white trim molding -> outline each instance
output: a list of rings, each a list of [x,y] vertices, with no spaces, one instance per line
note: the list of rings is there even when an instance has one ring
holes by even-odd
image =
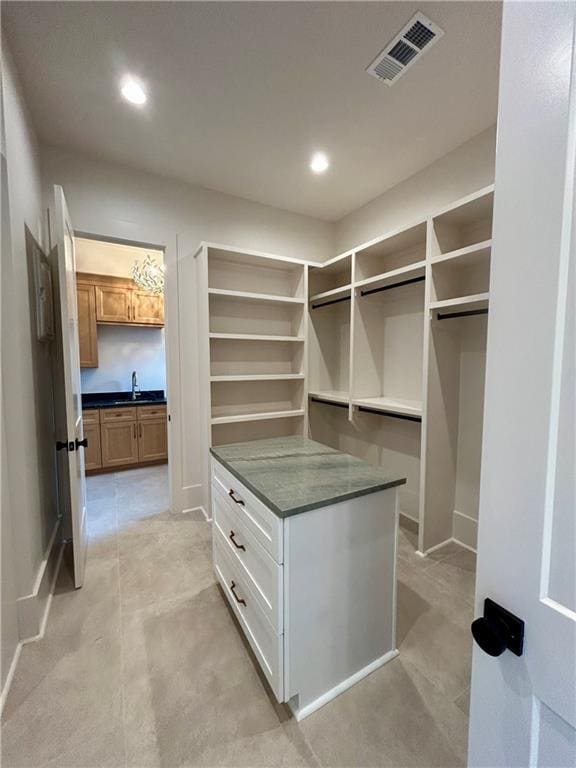
[[[453,539],[466,548],[476,552],[477,544],[478,520],[455,509],[453,515]]]

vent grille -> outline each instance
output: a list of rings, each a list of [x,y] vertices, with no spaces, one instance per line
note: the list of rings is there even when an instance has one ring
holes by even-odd
[[[444,31],[422,13],[418,12],[383,50],[365,71],[390,86],[394,84],[423,54],[427,50],[444,35]]]

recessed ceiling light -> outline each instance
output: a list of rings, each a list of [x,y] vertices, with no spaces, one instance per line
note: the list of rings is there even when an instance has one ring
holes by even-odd
[[[147,100],[147,95],[141,83],[132,77],[127,77],[122,81],[121,88],[121,92],[123,97],[132,104],[140,106],[144,104]]]
[[[330,162],[326,154],[322,152],[316,152],[312,157],[310,163],[310,169],[315,173],[319,174],[324,172],[330,167]]]

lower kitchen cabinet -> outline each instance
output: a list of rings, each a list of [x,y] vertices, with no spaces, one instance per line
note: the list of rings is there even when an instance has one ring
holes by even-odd
[[[167,437],[166,420],[165,419],[147,420],[138,422],[138,457],[140,462],[158,461],[167,458]]]
[[[101,423],[102,461],[103,468],[137,464],[139,460],[138,451],[137,421],[120,421],[116,422],[110,421]]]
[[[84,423],[83,433],[88,442],[87,448],[84,453],[86,471],[101,469],[102,463],[100,424]]]
[[[83,410],[84,435],[88,440],[88,446],[85,452],[85,467],[87,472],[113,470],[166,461],[168,456],[167,441],[166,405],[155,405],[92,409]]]

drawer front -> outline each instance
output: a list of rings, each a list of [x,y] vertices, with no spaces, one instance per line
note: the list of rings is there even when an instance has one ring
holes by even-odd
[[[89,409],[82,411],[82,419],[84,425],[92,425],[100,423],[100,415],[98,409]]]
[[[214,566],[216,575],[254,653],[278,701],[283,702],[283,636],[274,634],[267,620],[262,614],[242,572],[239,564],[230,558],[217,537],[214,542]]]
[[[133,407],[122,408],[115,408],[101,409],[100,416],[101,423],[110,422],[117,422],[136,421],[136,409]]]
[[[275,634],[281,634],[283,630],[283,566],[277,564],[244,524],[238,515],[233,515],[224,496],[223,498],[219,489],[214,486],[213,491],[214,535],[233,560],[238,561],[244,575],[249,581],[262,612],[267,618]]]
[[[212,485],[222,492],[227,501],[229,508],[235,512],[234,520],[238,516],[260,543],[279,565],[283,563],[283,521],[279,518],[250,491],[218,462],[213,459],[212,464]]]
[[[166,418],[167,412],[166,405],[160,405],[138,406],[137,409],[138,420],[140,421],[153,419]]]

